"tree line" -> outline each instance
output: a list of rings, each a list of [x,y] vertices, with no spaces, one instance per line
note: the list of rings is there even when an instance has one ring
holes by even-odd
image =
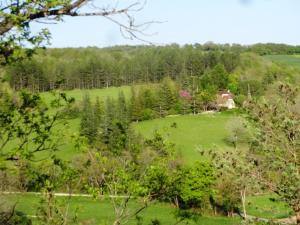
[[[25,88],[34,91],[46,91],[58,88],[67,89],[83,89],[100,88],[114,86],[128,85],[136,83],[158,82],[165,77],[169,77],[173,79],[180,79],[185,76],[200,76],[211,68],[220,63],[225,67],[228,72],[233,71],[238,64],[239,60],[239,52],[233,48],[229,47],[225,49],[203,49],[201,46],[193,45],[181,47],[176,44],[162,47],[150,47],[144,46],[128,47],[110,48],[100,49],[96,48],[76,49],[49,49],[45,51],[40,51],[33,59],[13,64],[8,68],[7,72],[11,86],[17,90]]]
[[[7,67],[6,72],[6,76],[9,81],[11,87],[16,90],[27,89],[36,92],[42,92],[60,88],[65,90],[76,89],[86,89],[101,88],[151,82],[153,83],[160,82],[163,78],[168,77],[180,83],[183,83],[190,79],[197,79],[204,76],[218,65],[222,65],[225,69],[227,73],[231,74],[238,68],[242,66],[243,55],[247,52],[253,52],[261,55],[270,54],[297,54],[297,46],[290,46],[275,44],[257,44],[252,46],[230,45],[218,45],[211,43],[203,45],[198,44],[181,46],[175,44],[166,46],[125,46],[106,48],[101,49],[97,48],[87,48],[71,49],[73,48],[39,50],[37,54],[31,59],[14,63]],[[257,79],[251,79],[254,86]],[[253,91],[261,89],[253,88]]]

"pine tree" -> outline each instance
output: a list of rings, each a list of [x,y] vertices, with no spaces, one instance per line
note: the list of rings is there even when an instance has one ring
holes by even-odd
[[[92,144],[95,139],[97,135],[97,127],[95,123],[95,117],[94,110],[91,103],[90,98],[88,94],[86,94],[83,98],[82,110],[82,114],[80,126],[80,134],[86,137],[87,137],[89,143]]]
[[[100,125],[103,119],[104,111],[105,111],[104,109],[103,102],[100,101],[99,96],[98,98],[97,96],[96,101],[94,105],[94,110],[95,120],[95,124]]]
[[[142,107],[141,105],[135,89],[134,88],[133,86],[131,90],[131,94],[130,111],[130,116],[132,121],[137,121],[141,119],[141,115]]]
[[[117,119],[121,122],[127,124],[128,122],[128,109],[124,93],[122,91],[120,92],[119,93],[117,105]]]
[[[227,89],[228,87],[229,80],[229,76],[225,68],[222,64],[219,64],[215,66],[211,72],[212,85],[213,84],[214,84],[221,90]]]
[[[106,99],[105,108],[105,112],[102,119],[101,128],[102,132],[101,137],[103,144],[108,145],[110,141],[113,124],[113,122],[115,118],[115,109],[114,102],[109,98]]]
[[[94,124],[97,130],[97,132],[96,136],[99,137],[99,133],[102,132],[102,125],[104,117],[105,110],[104,109],[103,102],[100,101],[99,96],[98,98],[97,96],[96,101],[94,105]]]
[[[167,114],[172,108],[173,110],[177,102],[177,95],[176,90],[174,90],[173,84],[171,80],[169,79],[164,79],[164,80],[161,84],[159,90],[159,111],[161,116]]]

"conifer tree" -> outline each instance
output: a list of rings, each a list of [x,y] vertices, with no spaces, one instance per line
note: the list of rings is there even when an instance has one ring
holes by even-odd
[[[175,105],[177,101],[177,94],[172,86],[172,81],[169,79],[164,79],[160,86],[159,93],[159,100],[160,114],[161,116],[167,114],[169,110],[174,109]]]
[[[94,142],[96,135],[97,137],[97,127],[95,123],[95,117],[94,110],[91,103],[90,98],[88,94],[86,94],[83,98],[82,110],[82,114],[80,126],[80,134],[86,137],[87,137],[88,141],[90,144]]]
[[[128,109],[124,93],[122,91],[120,92],[119,93],[117,105],[117,119],[121,122],[125,124],[129,123],[128,122]]]
[[[130,111],[130,116],[132,121],[137,121],[141,119],[141,113],[142,109],[140,108],[142,108],[138,97],[135,89],[134,88],[133,86],[131,90],[131,94]]]
[[[105,113],[104,106],[102,100],[101,102],[98,96],[96,99],[96,101],[94,105],[94,124],[97,130],[97,135],[95,136],[99,136],[99,134],[101,131],[103,120],[104,114]]]
[[[100,124],[103,118],[104,112],[105,111],[104,108],[103,103],[104,102],[100,101],[99,97],[96,97],[96,101],[94,105],[95,122],[96,124]]]

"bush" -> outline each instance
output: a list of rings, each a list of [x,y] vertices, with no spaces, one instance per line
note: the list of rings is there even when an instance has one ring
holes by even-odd
[[[157,116],[157,115],[155,111],[151,109],[147,108],[148,109],[144,109],[142,112],[142,118],[140,119],[145,120],[150,120],[158,117]]]
[[[62,117],[68,119],[74,119],[80,117],[81,112],[79,107],[78,106],[73,104],[70,104],[66,106],[65,107],[63,110]]]
[[[0,212],[0,224],[3,225],[32,225],[32,221],[26,216],[27,215],[19,211],[12,212],[8,211],[6,212]],[[12,214],[13,212],[13,216]]]

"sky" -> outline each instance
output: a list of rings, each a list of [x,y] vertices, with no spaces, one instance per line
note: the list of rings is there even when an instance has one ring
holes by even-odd
[[[296,45],[300,45],[300,31],[299,27],[300,21],[300,0],[148,0],[143,9],[135,15],[135,20],[139,23],[154,21],[158,21],[161,23],[154,23],[145,31],[148,34],[140,37],[148,42],[143,42],[136,40],[129,40],[123,37],[118,26],[105,18],[101,17],[65,17],[63,22],[47,25],[39,23],[32,23],[32,31],[38,31],[41,27],[46,27],[51,31],[52,35],[51,43],[50,47],[83,47],[92,46],[103,47],[117,45],[125,45],[146,44],[149,42],[159,45],[175,43],[182,45],[187,44],[212,42],[217,43],[237,43],[246,45],[257,43],[283,43]],[[94,0],[96,5],[107,4],[108,0]],[[130,0],[119,0],[121,6],[132,3]],[[116,0],[112,0],[109,2],[116,2]]]

